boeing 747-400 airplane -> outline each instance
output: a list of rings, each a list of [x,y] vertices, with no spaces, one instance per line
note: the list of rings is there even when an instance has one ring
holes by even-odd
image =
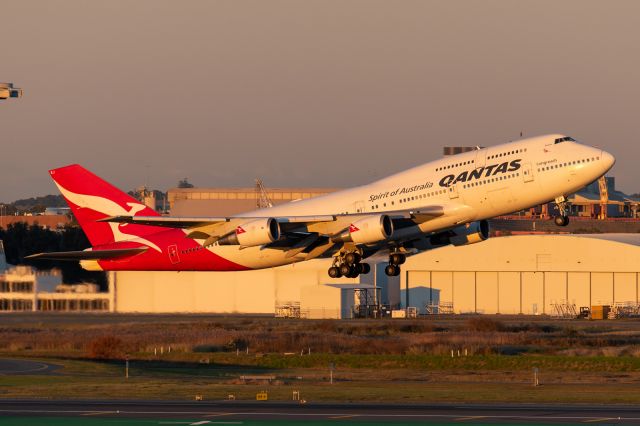
[[[78,165],[71,165],[49,171],[93,247],[81,252],[39,253],[28,258],[79,260],[86,270],[235,271],[268,268],[318,258],[334,258],[328,271],[330,278],[355,277],[370,270],[370,265],[361,261],[377,253],[388,254],[387,275],[396,276],[408,255],[450,244],[457,246],[481,242],[489,237],[487,219],[552,201],[558,205],[559,214],[554,220],[561,227],[568,223],[565,196],[577,191],[606,173],[615,163],[614,157],[603,150],[580,144],[565,135],[546,135],[453,155],[412,168],[369,184],[310,199],[292,202],[231,217],[164,217]]]

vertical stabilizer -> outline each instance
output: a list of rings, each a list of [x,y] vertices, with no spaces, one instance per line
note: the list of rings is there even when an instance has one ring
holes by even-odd
[[[140,237],[159,231],[155,227],[132,226],[123,227],[113,223],[98,222],[98,220],[113,216],[160,216],[157,212],[125,193],[79,165],[70,165],[49,171],[50,175],[68,204],[82,229],[93,246],[98,246]]]

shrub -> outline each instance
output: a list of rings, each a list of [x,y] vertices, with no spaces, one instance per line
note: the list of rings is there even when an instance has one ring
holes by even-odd
[[[124,358],[125,352],[123,341],[115,336],[103,336],[90,341],[88,349],[88,355],[90,358],[101,359],[120,359]]]
[[[467,329],[471,331],[486,332],[501,331],[504,329],[504,325],[499,321],[498,321],[486,316],[477,316],[467,320],[466,325]]]

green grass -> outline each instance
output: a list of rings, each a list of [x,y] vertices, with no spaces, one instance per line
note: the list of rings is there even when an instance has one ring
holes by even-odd
[[[640,321],[595,322],[563,322],[533,318],[473,318],[423,319],[411,321],[284,321],[271,318],[132,316],[19,315],[9,317],[0,330],[2,357],[22,357],[63,365],[51,375],[25,376],[0,376],[0,397],[173,399],[190,400],[200,393],[208,400],[225,399],[230,392],[245,400],[255,399],[256,392],[266,388],[272,400],[289,400],[293,390],[299,390],[308,401],[463,402],[520,402],[637,403],[640,399]],[[121,341],[108,356],[117,357],[130,353],[130,379],[124,379],[124,361],[102,362],[86,358],[100,336],[117,336]],[[278,379],[273,384],[241,383],[240,375],[274,375]],[[218,350],[246,344],[252,352],[194,352],[196,348]],[[535,388],[530,385],[533,367],[540,369],[543,386]],[[452,357],[447,354],[451,348],[469,348],[470,356]],[[332,387],[328,383],[329,364],[334,364],[336,382]],[[308,349],[312,349],[312,355],[282,355]],[[165,349],[162,355],[152,354],[157,347]],[[614,354],[619,356],[587,356],[583,354]]]
[[[353,369],[379,369],[440,370],[529,370],[535,367],[551,371],[587,371],[624,372],[640,370],[640,358],[625,356],[616,357],[594,356],[586,357],[551,355],[520,355],[516,356],[496,355],[479,355],[455,357],[425,354],[411,355],[364,355],[346,354],[342,355],[326,354],[316,354],[300,356],[287,356],[276,354],[265,355],[260,357],[225,353],[214,353],[204,357],[199,353],[197,359],[208,358],[213,365],[252,367],[267,369],[327,368],[330,363],[335,364],[336,368]],[[173,354],[172,361],[196,360],[191,354]],[[172,369],[180,365],[172,365]]]
[[[267,389],[270,400],[286,401],[291,399],[292,391],[297,389],[307,401],[367,401],[420,403],[431,402],[526,402],[549,403],[562,402],[581,403],[634,404],[640,400],[640,384],[634,381],[605,383],[598,375],[595,380],[601,383],[545,383],[537,388],[530,385],[530,365],[520,357],[471,357],[451,360],[459,365],[448,371],[444,358],[435,363],[449,378],[423,370],[432,364],[423,363],[420,370],[407,368],[361,369],[346,367],[338,362],[333,386],[328,383],[328,371],[324,362],[329,358],[318,355],[317,359],[323,359],[323,368],[301,368],[264,370],[248,369],[236,364],[224,366],[174,362],[132,362],[129,379],[124,378],[123,364],[64,359],[42,360],[63,365],[62,369],[51,375],[21,375],[0,377],[0,397],[9,398],[150,399],[167,399],[190,400],[201,394],[207,400],[222,400],[232,393],[240,400],[254,400],[257,392]],[[574,376],[581,376],[586,369],[604,365],[626,371],[629,367],[616,358],[592,360],[581,358],[573,360]],[[274,384],[260,383],[244,384],[237,378],[243,374],[252,374],[256,372],[276,375],[279,380]],[[545,374],[550,367],[561,369],[568,365],[562,357],[533,357]],[[471,370],[465,377],[458,377],[460,365]],[[265,364],[272,364],[267,357],[256,359]],[[483,368],[486,374],[476,377]],[[518,367],[526,367],[524,371],[517,372]],[[281,357],[287,361],[295,358]]]

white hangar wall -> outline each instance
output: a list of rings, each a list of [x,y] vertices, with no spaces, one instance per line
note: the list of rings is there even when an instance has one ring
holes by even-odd
[[[638,284],[640,268],[640,234],[597,234],[593,235],[533,235],[493,238],[481,243],[462,247],[449,246],[410,257],[405,264],[401,280],[401,302],[403,306],[414,306],[424,313],[426,305],[443,305],[451,304],[455,313],[550,314],[554,303],[568,303],[580,306],[621,303],[638,303]]]
[[[639,301],[640,234],[601,234],[597,235],[534,235],[493,238],[482,243],[461,247],[445,247],[407,258],[401,277],[389,279],[383,272],[384,263],[378,264],[374,271],[357,279],[329,279],[326,273],[330,260],[317,260],[271,269],[241,272],[120,272],[109,274],[114,294],[114,308],[116,312],[143,312],[256,313],[273,314],[277,305],[299,302],[302,313],[314,318],[346,318],[353,305],[352,288],[374,285],[381,289],[381,302],[393,306],[414,306],[424,313],[427,304],[436,305],[451,304],[455,313],[549,314],[554,303],[573,303],[578,307]]]
[[[306,262],[265,270],[234,272],[174,272],[128,271],[113,272],[109,274],[110,285],[114,292],[115,312],[174,313],[250,313],[273,314],[277,305],[299,303],[302,314],[310,318],[348,318],[354,303],[353,288],[370,287],[376,280],[381,289],[381,303],[399,305],[400,293],[400,280],[396,278],[389,279],[383,272],[384,265],[378,265],[376,272],[354,279],[330,279],[327,274],[331,260],[313,260]]]

